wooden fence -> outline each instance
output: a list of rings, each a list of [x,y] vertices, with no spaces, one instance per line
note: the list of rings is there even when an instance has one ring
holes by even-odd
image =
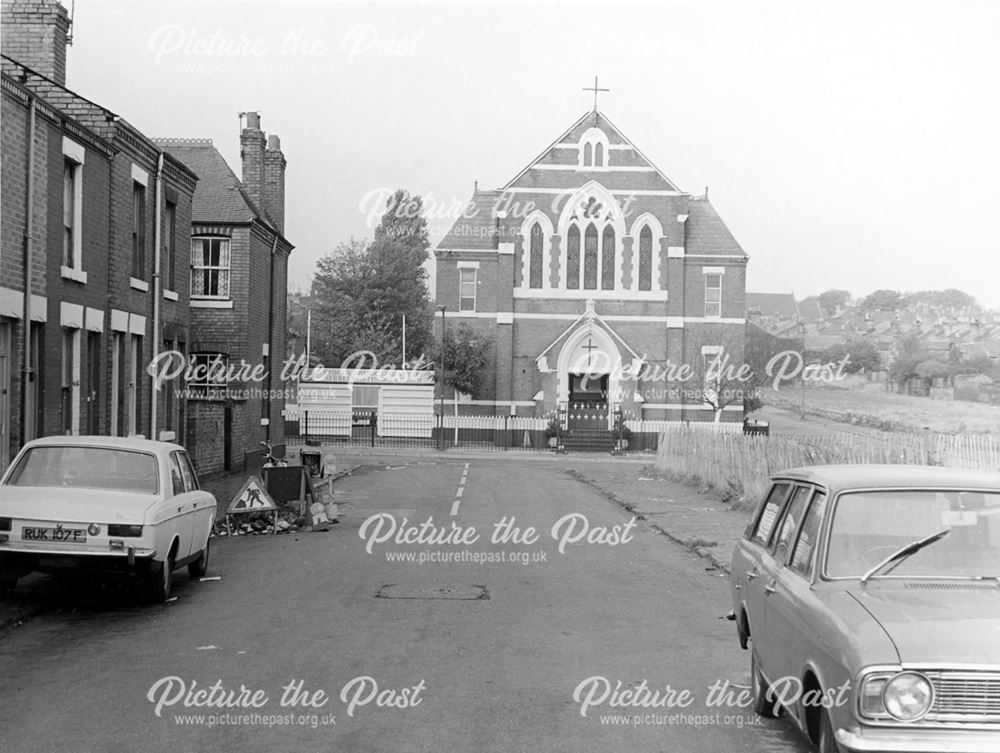
[[[943,465],[972,469],[1000,471],[1000,441],[988,435],[960,435],[885,433],[866,435],[845,432],[803,437],[765,436],[706,432],[694,426],[664,428],[659,437],[656,466],[661,472],[709,487],[739,507],[751,506],[765,494],[770,476],[788,468],[821,464],[898,464]]]

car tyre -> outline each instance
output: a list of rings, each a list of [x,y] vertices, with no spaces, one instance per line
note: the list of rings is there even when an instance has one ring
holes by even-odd
[[[759,669],[755,650],[751,644],[751,690],[753,701],[753,708],[755,713],[764,718],[774,718],[778,716],[780,711],[775,700],[768,697],[769,687]]]
[[[194,579],[202,577],[207,574],[210,554],[210,546],[211,536],[206,539],[205,547],[201,552],[197,560],[188,564],[187,568],[190,578]]]
[[[840,753],[841,749],[836,740],[829,712],[827,709],[822,709],[821,713],[818,745],[817,749],[818,753]]]
[[[172,550],[164,562],[161,570],[156,572],[151,575],[150,584],[150,599],[155,603],[164,603],[170,596],[172,583],[171,583],[175,560]]]

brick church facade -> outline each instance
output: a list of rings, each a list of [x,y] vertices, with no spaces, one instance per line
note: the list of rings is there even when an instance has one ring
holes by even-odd
[[[745,322],[745,274],[748,257],[707,199],[682,192],[596,108],[584,115],[500,190],[476,190],[466,210],[435,249],[437,305],[445,307],[446,327],[464,323],[494,340],[492,357],[477,400],[467,403],[478,411],[541,417],[559,410],[611,427],[615,410],[632,420],[741,420],[742,396],[738,382],[712,381],[709,364],[736,369],[743,361]]]

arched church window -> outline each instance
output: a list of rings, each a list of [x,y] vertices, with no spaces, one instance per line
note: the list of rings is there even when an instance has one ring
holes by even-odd
[[[579,289],[580,265],[580,233],[578,227],[574,224],[569,228],[567,236],[567,254],[566,287],[569,289]]]
[[[596,143],[594,151],[594,164],[599,167],[604,165],[604,146],[600,143]]]
[[[598,243],[598,235],[597,230],[593,223],[589,223],[585,231],[584,248],[584,289],[592,290],[597,289]]]
[[[616,258],[616,252],[615,243],[616,241],[614,228],[610,224],[604,228],[601,247],[602,265],[601,288],[605,290],[613,290],[615,286]]]
[[[647,291],[651,290],[652,272],[652,232],[649,226],[647,225],[641,229],[639,240],[638,279],[638,286],[639,290]]]
[[[529,288],[541,288],[543,275],[543,231],[541,225],[537,222],[532,225],[530,232],[529,280]]]
[[[592,146],[589,142],[584,145],[583,152],[583,166],[592,166]]]

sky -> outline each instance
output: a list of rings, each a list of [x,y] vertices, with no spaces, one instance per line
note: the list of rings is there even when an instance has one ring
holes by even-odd
[[[453,206],[466,202],[476,181],[484,188],[501,187],[593,105],[593,95],[582,90],[600,76],[600,110],[681,189],[698,196],[708,187],[712,202],[749,256],[747,288],[753,292],[793,292],[799,299],[834,287],[859,297],[881,288],[909,291],[955,287],[970,293],[988,308],[1000,308],[1000,189],[1000,100],[995,93],[1000,61],[1000,4],[993,0],[797,2],[522,3],[349,3],[294,0],[75,0],[73,39],[66,68],[69,87],[117,113],[151,137],[211,138],[238,175],[240,112],[260,111],[263,131],[279,135],[287,161],[285,234],[295,246],[290,263],[290,289],[307,293],[317,260],[351,237],[371,238],[382,193],[401,187],[426,198],[432,243],[445,235]]]

